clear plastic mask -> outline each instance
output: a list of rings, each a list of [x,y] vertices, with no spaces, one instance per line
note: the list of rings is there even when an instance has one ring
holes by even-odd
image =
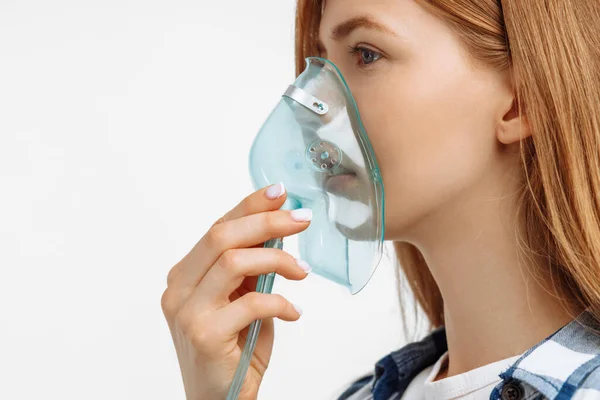
[[[381,259],[384,235],[384,188],[379,168],[372,147],[362,124],[355,101],[339,69],[329,60],[310,56],[304,71],[287,90],[260,130],[254,141],[250,152],[249,167],[253,184],[256,189],[280,182],[284,182],[288,197],[282,209],[311,208],[314,216],[309,227],[298,235],[299,256],[311,265],[314,273],[348,288],[354,295],[367,284]]]

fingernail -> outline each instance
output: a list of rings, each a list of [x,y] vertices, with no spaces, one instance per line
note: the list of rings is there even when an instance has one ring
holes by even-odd
[[[281,197],[285,192],[285,188],[283,183],[279,183],[271,186],[266,190],[266,196],[270,199],[276,199]]]
[[[301,315],[302,315],[303,311],[301,307],[295,304],[292,304],[295,310]]]
[[[307,208],[300,208],[302,209],[298,209],[291,211],[291,213],[292,219],[298,222],[306,221],[310,221],[312,218],[312,210]]]
[[[296,261],[299,266],[307,273],[311,273],[310,272],[312,269],[312,267],[306,262],[300,259],[296,258]]]

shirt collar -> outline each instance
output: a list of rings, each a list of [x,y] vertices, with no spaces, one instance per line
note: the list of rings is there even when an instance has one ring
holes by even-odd
[[[571,399],[577,390],[585,386],[584,380],[600,365],[600,325],[588,308],[571,321],[529,349],[507,369],[498,375],[504,380],[495,387],[491,398],[500,398],[502,387],[506,382],[514,379],[525,382],[536,389],[549,399]],[[595,390],[599,390],[600,386],[597,381],[591,388]]]
[[[577,317],[529,349],[507,369],[498,376],[503,379],[493,390],[490,398],[501,398],[500,394],[505,383],[517,380],[527,383],[551,400],[570,399],[577,388],[582,386],[584,380],[600,363],[600,337],[589,328],[600,330],[600,326],[587,308]],[[440,326],[432,331],[422,340],[410,343],[380,359],[375,366],[375,372],[372,384],[373,399],[388,399],[395,393],[403,393],[410,382],[421,370],[434,363],[447,349],[445,326]]]

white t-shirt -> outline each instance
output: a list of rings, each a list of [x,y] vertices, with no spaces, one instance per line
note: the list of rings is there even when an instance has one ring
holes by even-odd
[[[443,400],[458,399],[481,400],[488,400],[493,387],[502,380],[498,375],[512,365],[521,355],[514,356],[488,364],[460,374],[433,381],[443,367],[447,365],[448,357],[448,350],[437,361],[436,363],[424,369],[412,379],[400,400]]]

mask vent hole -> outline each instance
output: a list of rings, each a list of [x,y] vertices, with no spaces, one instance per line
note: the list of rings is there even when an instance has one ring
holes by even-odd
[[[338,146],[331,142],[320,139],[320,140],[311,143],[306,147],[305,154],[306,158],[315,169],[324,172],[330,172],[341,164],[342,153]]]

